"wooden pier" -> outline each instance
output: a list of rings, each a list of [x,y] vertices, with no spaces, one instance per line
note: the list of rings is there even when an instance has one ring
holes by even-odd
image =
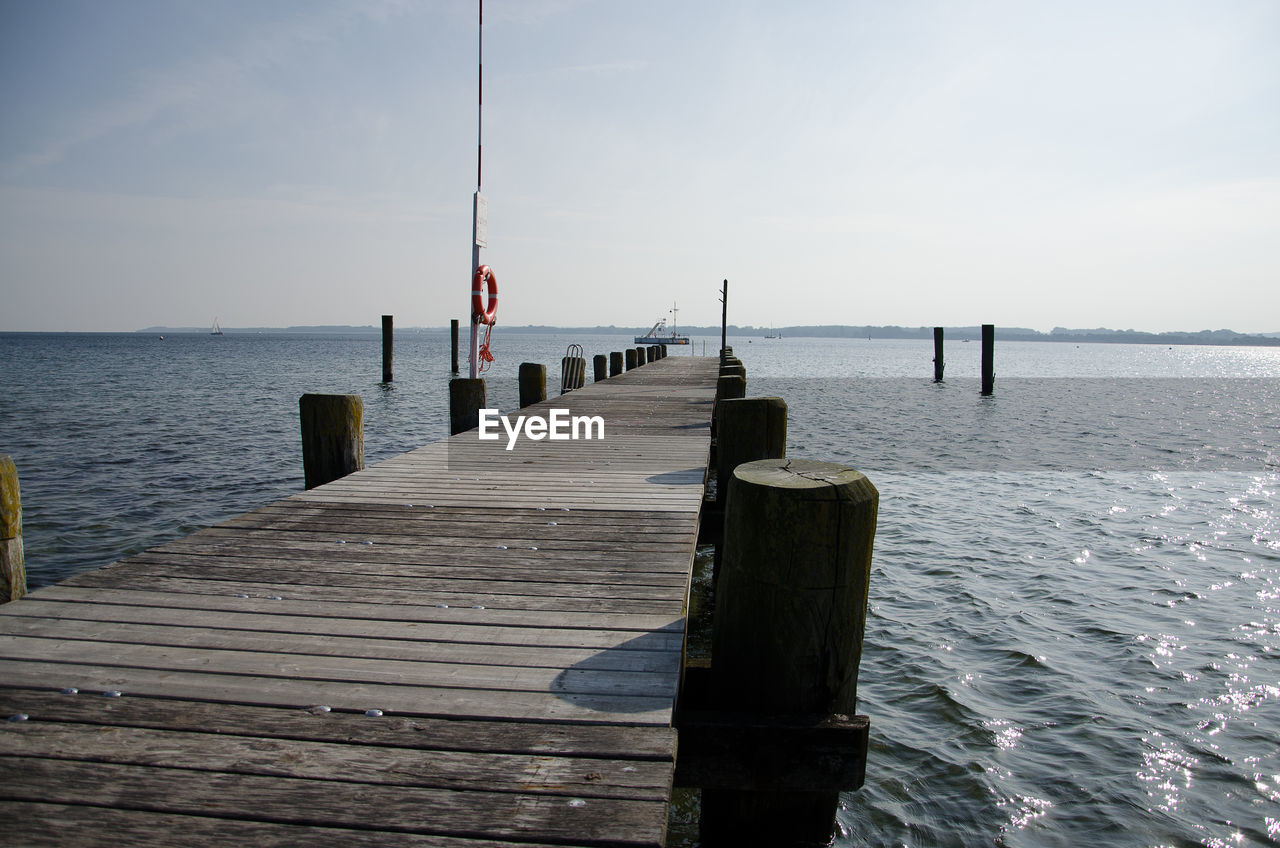
[[[0,607],[0,750],[0,835],[12,845],[376,845],[496,848],[503,846],[662,846],[675,762],[674,701],[680,681],[687,597],[708,455],[718,360],[672,356],[521,411],[546,416],[553,407],[605,418],[605,439],[566,441],[478,441],[475,431],[458,435]]]

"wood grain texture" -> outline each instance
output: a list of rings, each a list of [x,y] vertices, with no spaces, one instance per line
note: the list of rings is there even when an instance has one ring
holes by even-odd
[[[0,724],[0,813],[7,838],[30,845],[321,844],[504,848],[510,845],[662,845],[675,758],[672,708],[680,677],[687,594],[705,478],[717,361],[671,357],[520,411],[546,416],[553,407],[605,419],[604,440],[480,441],[475,430],[450,437],[0,607],[0,712],[26,719]]]

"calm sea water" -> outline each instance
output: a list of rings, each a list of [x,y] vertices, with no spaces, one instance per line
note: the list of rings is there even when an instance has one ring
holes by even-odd
[[[931,341],[734,338],[731,343],[747,365],[750,394],[783,396],[790,408],[789,455],[844,461],[867,474],[882,493],[858,709],[873,719],[866,786],[844,797],[837,845],[934,846],[1236,846],[1280,843],[1280,349],[999,343],[995,396],[978,397],[978,344],[949,342],[946,383],[932,384]],[[377,336],[0,334],[0,452],[12,455],[20,470],[30,583],[43,586],[302,489],[296,401],[307,391],[360,393],[366,401],[366,457],[373,462],[446,435],[447,334],[398,332],[395,383],[383,387]],[[547,362],[553,383],[566,343],[582,343],[588,355],[631,346],[629,337],[503,336],[498,328],[490,400],[506,410],[515,407],[518,362]],[[694,845],[691,828],[675,827],[672,844]]]

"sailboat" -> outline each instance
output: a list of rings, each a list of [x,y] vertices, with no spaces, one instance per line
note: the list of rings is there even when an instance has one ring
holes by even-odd
[[[223,331],[220,327],[219,322],[215,316],[211,330],[211,335],[224,335]]]

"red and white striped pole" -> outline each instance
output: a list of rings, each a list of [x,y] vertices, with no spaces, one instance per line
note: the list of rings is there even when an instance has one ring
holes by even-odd
[[[471,266],[469,272],[469,279],[474,279],[474,273],[480,264],[480,250],[483,242],[487,240],[481,229],[481,207],[484,201],[481,195],[482,171],[483,44],[483,0],[478,0],[478,98],[477,121],[477,184],[473,202],[473,226]],[[470,351],[469,358],[470,378],[475,379],[478,375],[478,322],[480,317],[472,308],[470,324]]]

